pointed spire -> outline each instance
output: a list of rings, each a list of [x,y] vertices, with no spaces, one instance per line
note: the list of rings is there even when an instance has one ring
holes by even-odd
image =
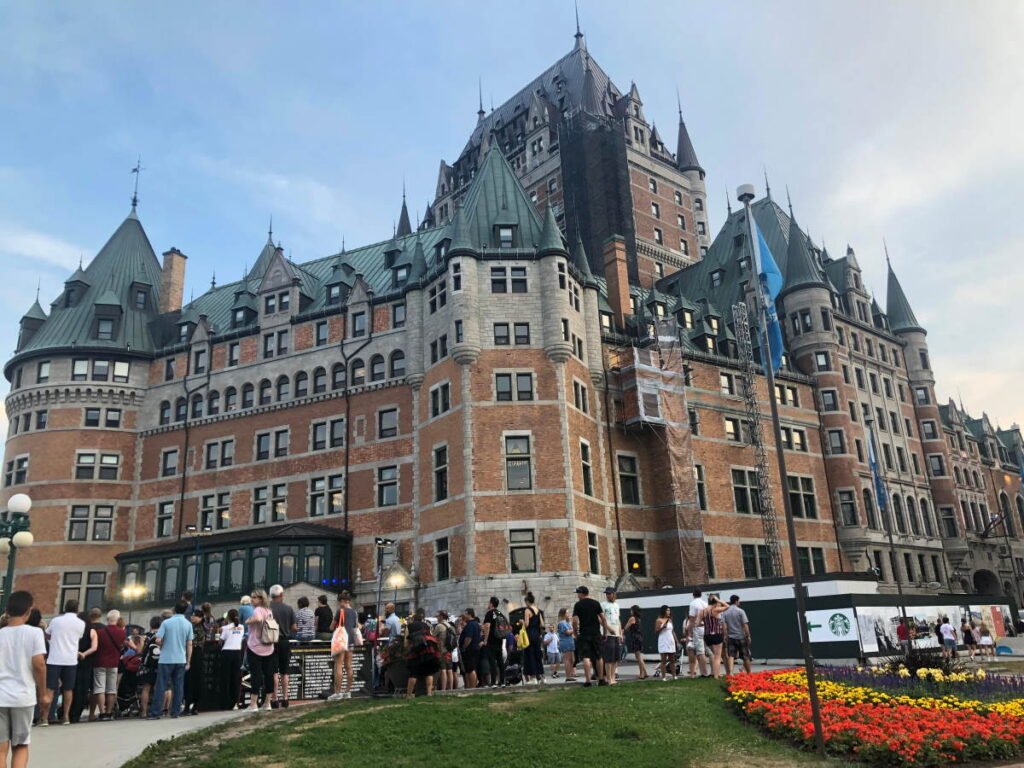
[[[421,239],[418,235],[415,242],[409,277],[410,282],[418,281],[425,277],[427,273],[427,264],[423,244]]]
[[[131,201],[131,212],[135,214],[138,202],[138,187],[139,177],[143,168],[141,165],[141,155],[139,155],[137,161],[137,165],[132,169],[131,173],[135,175],[133,194]]]
[[[585,285],[596,284],[594,279],[584,247],[578,226],[577,225],[576,239],[573,247],[572,256],[573,264],[577,270],[583,276]]]
[[[482,78],[478,78],[478,123],[482,121],[486,114],[484,110],[482,96]]]
[[[576,27],[576,31],[574,37],[575,42],[574,45],[574,49],[585,49],[585,39],[580,26],[578,4],[578,0],[574,0],[574,4]]]
[[[541,256],[552,253],[565,253],[565,248],[561,233],[556,220],[553,208],[549,203],[546,209],[545,218],[542,232],[540,242],[537,246],[538,255]]]
[[[787,203],[789,214],[790,219],[794,219],[793,208],[792,203],[788,186],[786,183],[785,188]]]
[[[919,323],[913,311],[898,279],[893,271],[891,263],[886,252],[888,277],[887,292],[887,314],[890,327],[893,332],[908,331],[917,331],[924,332],[924,328]]]
[[[22,320],[39,320],[44,321],[47,319],[47,315],[41,306],[38,299],[38,292],[36,298],[36,299],[28,311],[23,315]]]
[[[769,182],[767,170],[766,166],[763,167],[764,173],[765,182],[766,190],[766,196],[769,201],[772,199],[771,195],[771,191]]]
[[[451,233],[451,242],[449,248],[449,252],[454,254],[457,251],[462,251],[475,252],[474,246],[471,240],[467,218],[467,214],[463,209],[462,204],[456,206],[454,216],[449,226],[449,230]]]
[[[603,115],[603,105],[602,95],[597,86],[596,81],[591,65],[589,54],[584,53],[585,59],[585,71],[581,103],[581,107],[584,111],[594,115]]]
[[[783,294],[800,287],[827,287],[813,257],[810,247],[796,221],[795,217],[791,216],[790,223],[785,272],[785,281],[781,293]]]
[[[854,249],[848,243],[846,252],[847,266],[852,269],[860,270],[859,263],[855,255]]]
[[[700,164],[684,121],[677,92],[677,102],[679,110],[679,117],[676,162],[678,168],[682,171],[698,171],[702,179],[705,171]]]
[[[396,233],[397,237],[403,237],[411,234],[412,229],[406,201],[405,185],[403,180],[403,186],[402,203]]]
[[[267,239],[268,244],[273,244],[273,218],[272,213],[269,218],[268,231],[268,241]]]
[[[727,215],[731,216],[732,212],[731,205],[731,201],[730,197],[728,193],[728,186],[726,187],[727,209]]]

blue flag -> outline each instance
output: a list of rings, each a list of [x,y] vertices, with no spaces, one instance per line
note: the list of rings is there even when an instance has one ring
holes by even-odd
[[[770,353],[770,359],[773,373],[778,371],[785,351],[782,330],[776,308],[776,300],[784,282],[781,272],[752,214],[747,216],[754,259],[754,268],[758,275],[761,291],[761,302],[765,310],[764,326]]]
[[[875,454],[873,436],[869,434],[868,439],[868,450],[869,464],[872,476],[876,499],[876,505],[881,512],[885,512],[888,507],[888,493],[878,466],[876,452]]]

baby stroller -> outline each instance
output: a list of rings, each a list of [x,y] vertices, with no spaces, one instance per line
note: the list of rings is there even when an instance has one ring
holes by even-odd
[[[514,635],[510,634],[506,643],[507,653],[506,665],[504,671],[504,683],[506,686],[515,685],[520,685],[523,683],[522,660],[523,653],[518,647]]]
[[[115,709],[113,715],[114,719],[123,719],[142,715],[139,691],[139,673],[142,666],[143,654],[126,652],[121,661],[121,674],[117,689]]]

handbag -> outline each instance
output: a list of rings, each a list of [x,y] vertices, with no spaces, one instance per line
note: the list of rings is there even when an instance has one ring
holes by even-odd
[[[348,634],[344,626],[339,626],[333,632],[331,640],[331,655],[336,656],[348,650]]]
[[[521,650],[528,648],[530,645],[530,641],[525,627],[521,627],[516,636],[517,647]]]
[[[364,640],[363,635],[360,629],[356,627],[353,632],[353,639],[351,645],[353,647],[360,647],[364,644]]]

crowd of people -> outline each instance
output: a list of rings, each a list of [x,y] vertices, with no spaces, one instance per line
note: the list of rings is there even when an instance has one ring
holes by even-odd
[[[996,658],[996,648],[994,634],[984,619],[977,623],[971,618],[964,617],[961,621],[958,630],[947,616],[941,616],[931,626],[926,623],[922,626],[910,618],[897,618],[896,635],[902,652],[906,653],[912,648],[920,645],[920,640],[934,634],[943,656],[947,658],[957,658],[959,654],[959,645],[963,644],[970,660],[983,661]]]
[[[590,597],[587,586],[577,587],[574,607],[560,609],[551,622],[528,591],[514,621],[503,611],[500,598],[492,596],[481,616],[470,606],[454,617],[443,610],[428,618],[421,608],[403,622],[389,602],[381,619],[358,614],[347,591],[340,594],[333,609],[326,594],[319,596],[315,610],[304,595],[292,608],[281,585],[255,589],[218,618],[209,603],[195,605],[186,591],[172,608],[148,619],[148,628],[128,624],[118,610],[80,612],[77,600],[67,600],[62,613],[46,623],[27,592],[12,593],[0,623],[0,736],[6,735],[13,750],[27,749],[31,728],[137,716],[152,719],[198,714],[201,707],[211,707],[211,689],[219,709],[269,710],[289,707],[289,669],[293,643],[328,643],[334,666],[330,701],[350,698],[357,686],[353,654],[368,643],[373,649],[371,687],[411,695],[459,689],[540,684],[548,677],[576,682],[580,671],[584,687],[618,684],[618,665],[632,654],[642,679],[679,677],[678,658],[685,649],[691,677],[731,673],[734,659],[750,670],[750,635],[748,621],[736,595],[726,604],[713,595],[706,600],[696,591],[685,621],[677,629],[669,606],[662,606],[654,626],[661,665],[650,675],[644,657],[644,629],[640,607],[632,606],[624,617],[614,587],[605,588],[602,602]],[[217,654],[210,664],[203,662],[207,654]]]

